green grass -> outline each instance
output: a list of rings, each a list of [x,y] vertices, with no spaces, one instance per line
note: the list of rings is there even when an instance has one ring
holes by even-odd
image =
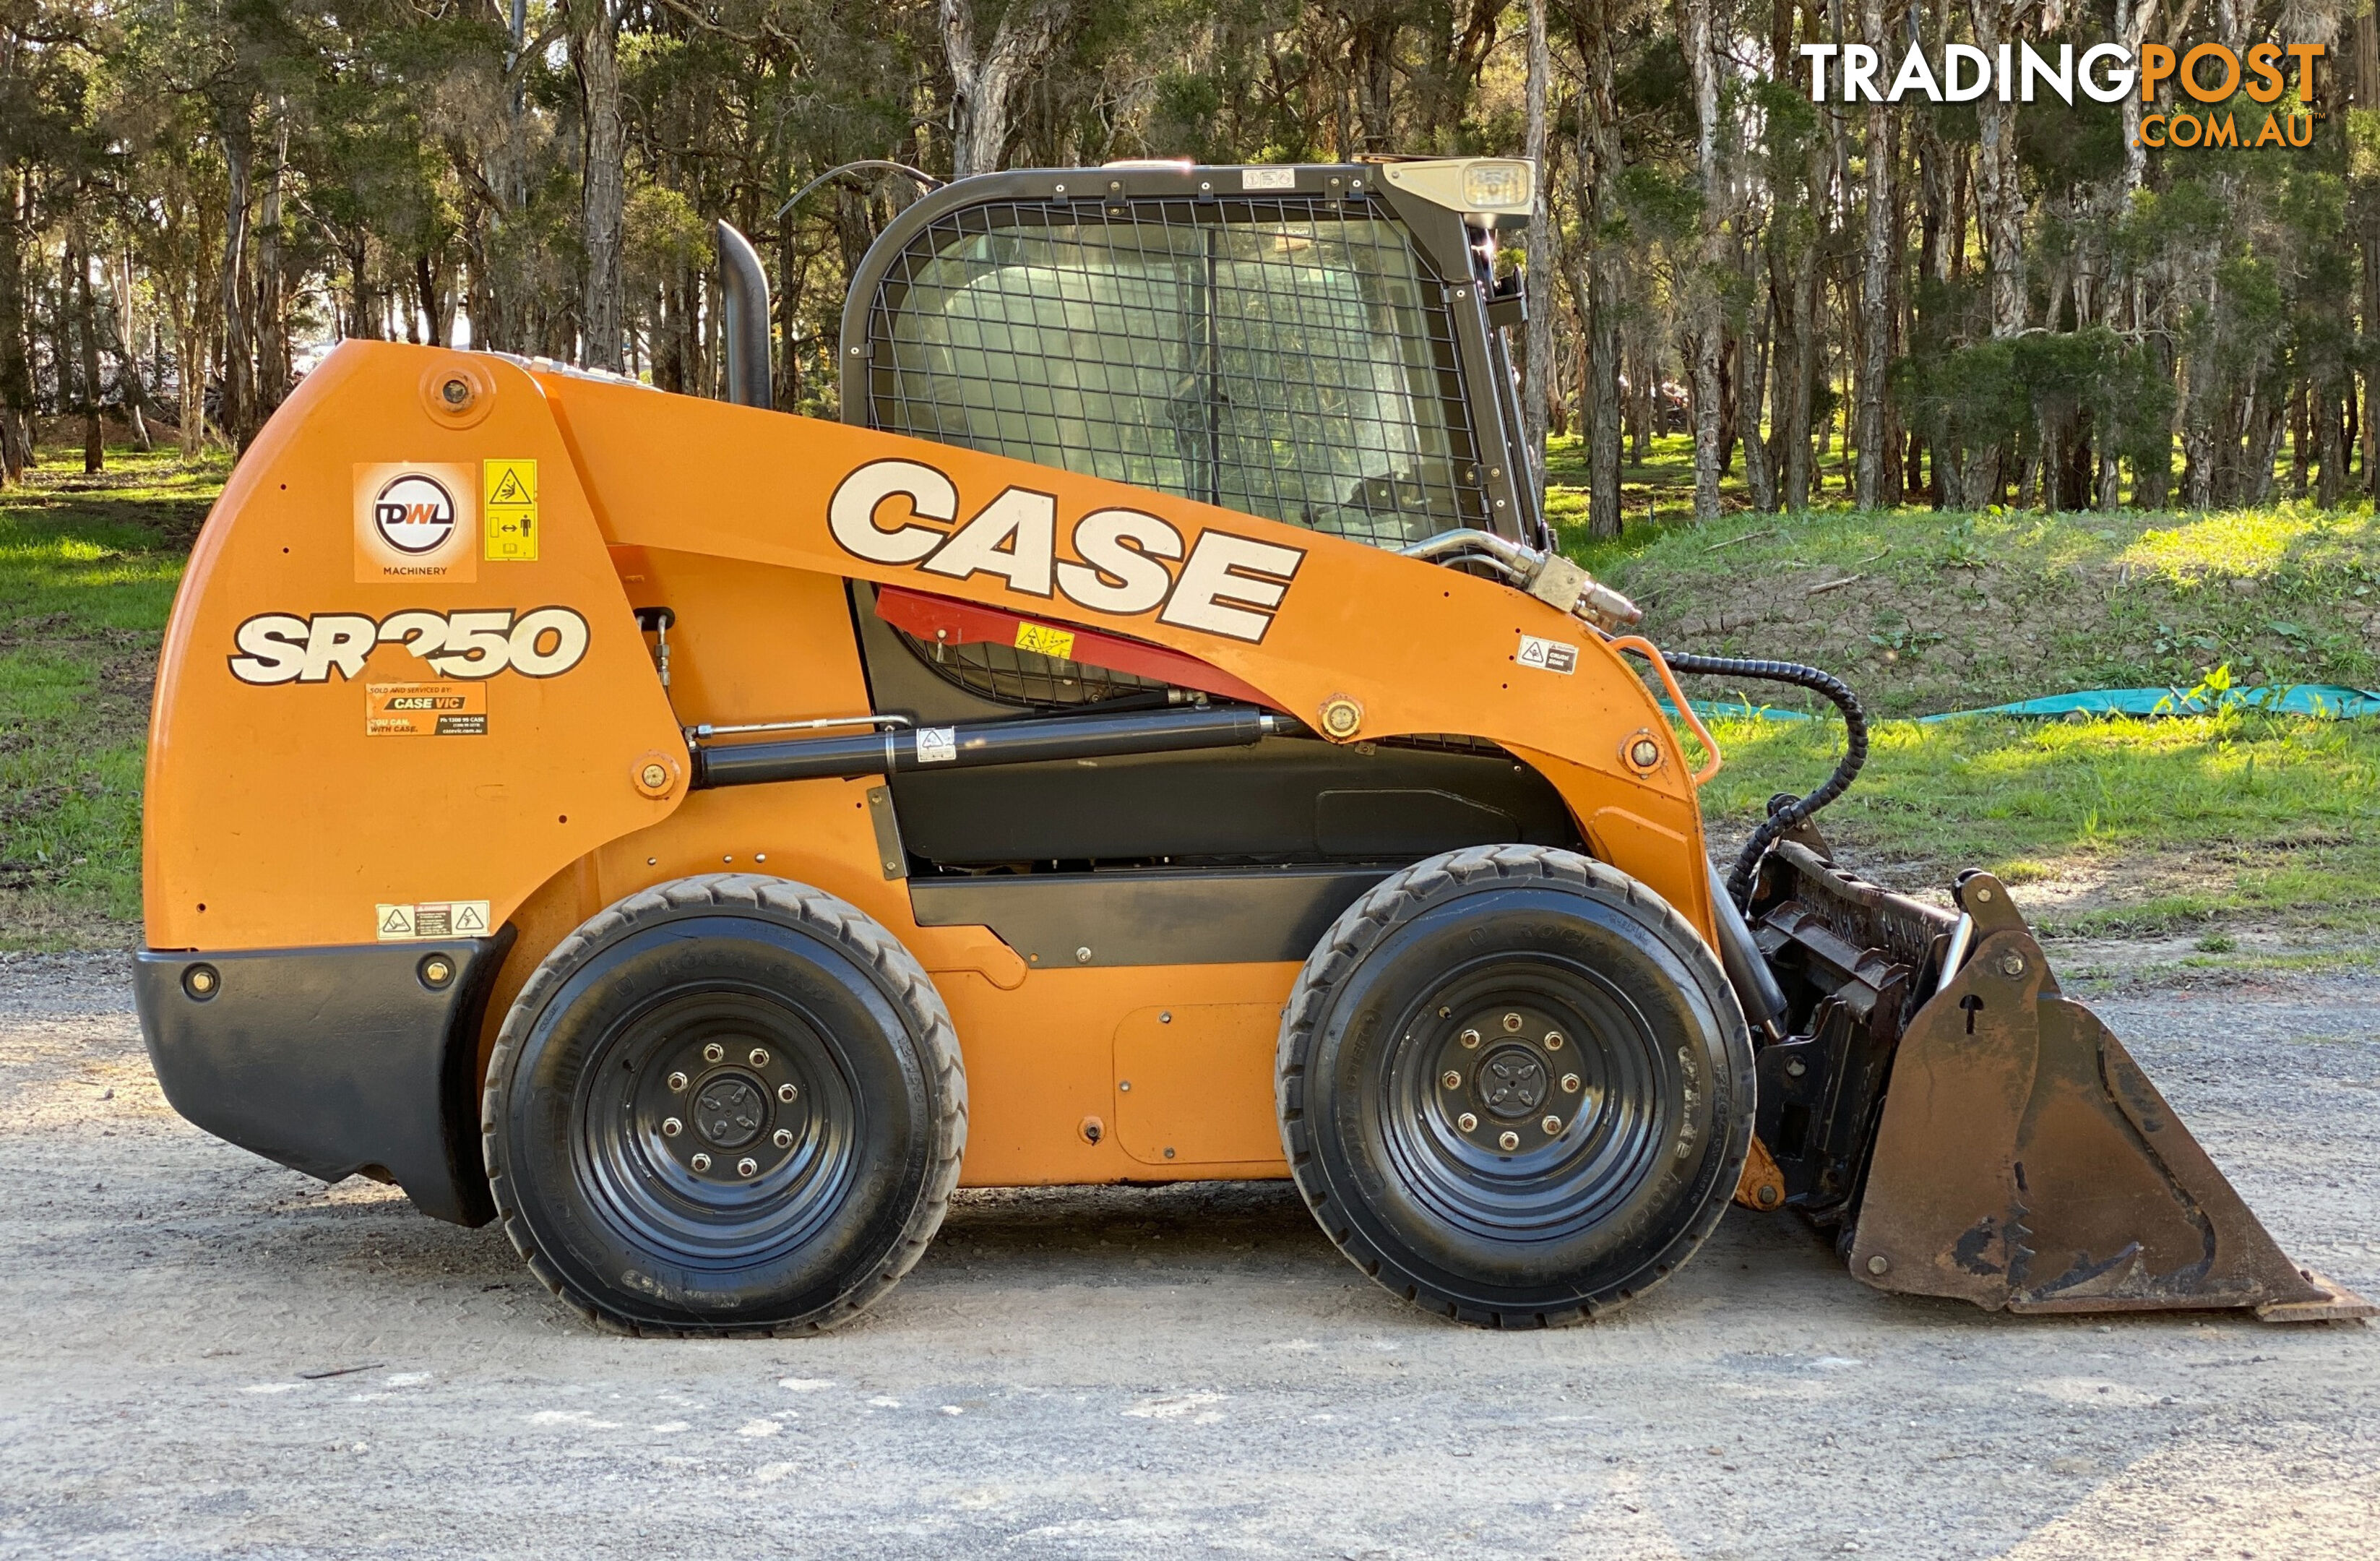
[[[1633,527],[1615,542],[1566,537],[1571,554],[1646,609],[1646,632],[1667,648],[1814,661],[1846,677],[1881,714],[1927,713],[2094,687],[2192,686],[2206,669],[2228,664],[2239,684],[2310,682],[2380,688],[2380,526],[2368,506],[2326,512],[2297,502],[2250,511],[2191,517],[2143,512],[1948,515],[1921,510],[1729,516],[1707,526]]]
[[[1694,484],[1694,437],[1690,433],[1650,437],[1645,461],[1631,460],[1629,445],[1621,445],[1621,508],[1630,530],[1690,523]],[[1546,509],[1550,521],[1562,532],[1583,531],[1586,518],[1587,452],[1581,437],[1570,436],[1548,440]],[[1740,461],[1721,478],[1721,505],[1731,511],[1747,508],[1751,501]],[[1837,474],[1829,465],[1825,473],[1830,480]]]
[[[79,454],[49,449],[24,487],[0,490],[0,948],[37,948],[124,943],[140,913],[140,815],[148,695],[161,634],[190,541],[228,470],[221,457],[187,463],[164,452],[141,457],[128,448],[109,451],[106,471],[85,477]]]
[[[1888,721],[1872,731],[1870,762],[1853,790],[1820,817],[1820,826],[1848,860],[1909,886],[1945,884],[1955,867],[1983,866],[2013,884],[2059,889],[2058,903],[2040,917],[2048,930],[2065,933],[2168,933],[2209,923],[2257,921],[2362,935],[2380,929],[2380,726],[2231,713],[2201,718],[2046,723],[1985,718],[1929,725]],[[1706,814],[1742,835],[1776,790],[1806,791],[1829,771],[1842,744],[1840,724],[1739,721],[1713,726],[1729,763],[1702,793]],[[2216,933],[2202,940],[2203,952],[2223,955],[2228,939]]]

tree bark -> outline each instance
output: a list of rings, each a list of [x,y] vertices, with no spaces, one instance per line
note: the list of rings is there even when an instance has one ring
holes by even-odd
[[[1624,526],[1621,496],[1622,413],[1621,305],[1625,264],[1619,243],[1604,241],[1605,230],[1617,214],[1621,152],[1617,116],[1608,14],[1598,6],[1582,6],[1570,12],[1574,38],[1586,70],[1579,104],[1577,155],[1577,191],[1585,256],[1572,257],[1586,279],[1582,306],[1586,369],[1580,409],[1587,442],[1589,533],[1599,538],[1619,538]]]
[[[240,93],[217,104],[228,182],[219,295],[223,348],[224,387],[220,414],[221,426],[236,451],[244,452],[257,430],[251,334],[247,300],[247,255],[252,156],[251,99]]]
[[[1743,450],[1746,483],[1754,509],[1766,514],[1777,508],[1776,484],[1762,434],[1763,409],[1770,373],[1769,359],[1776,311],[1773,290],[1756,325],[1742,340],[1743,370],[1736,399],[1735,432]],[[1757,246],[1745,246],[1744,284],[1749,296],[1760,297]]]
[[[90,258],[84,245],[81,224],[70,223],[66,246],[66,263],[72,276],[71,295],[62,293],[61,308],[72,308],[79,354],[80,390],[79,408],[84,425],[84,467],[86,473],[98,473],[105,469],[96,317],[89,274]]]
[[[2000,103],[1997,91],[1985,92],[1976,103],[1978,131],[1977,197],[1990,271],[1992,335],[1997,338],[2014,336],[2025,328],[2028,300],[2022,228],[2026,208],[2021,187],[2016,141],[2015,104]],[[2014,22],[2025,0],[1971,0],[1971,16],[1976,45],[1995,60],[2001,43],[2013,41]]]
[[[581,226],[585,272],[580,311],[580,360],[584,366],[617,372],[623,366],[622,322],[625,310],[621,255],[625,196],[625,136],[616,48],[616,23],[609,0],[569,0],[572,58],[580,89],[582,111]]]
[[[136,292],[131,260],[128,255],[111,258],[106,262],[111,307],[109,314],[111,345],[117,360],[117,385],[135,447],[145,454],[154,447],[145,419],[148,397],[136,345],[139,334],[135,310]]]
[[[256,250],[255,305],[257,421],[261,424],[286,396],[292,368],[287,339],[282,254],[283,197],[290,132],[286,104],[276,96],[272,106],[274,128],[272,162],[260,203]]]
[[[1696,164],[1703,207],[1700,216],[1701,241],[1697,259],[1703,274],[1688,287],[1694,424],[1694,519],[1699,523],[1718,518],[1724,430],[1718,360],[1722,330],[1716,279],[1724,264],[1725,189],[1718,146],[1720,125],[1719,71],[1714,0],[1680,0],[1680,34],[1688,74],[1694,87],[1697,130]]]
[[[1538,188],[1526,231],[1526,268],[1523,280],[1526,317],[1521,388],[1523,439],[1530,463],[1532,482],[1541,491],[1546,477],[1546,445],[1550,394],[1555,379],[1551,286],[1556,265],[1556,232],[1550,218],[1551,201],[1546,175],[1548,157],[1548,90],[1552,68],[1548,30],[1547,0],[1528,0],[1524,154],[1537,170]]]
[[[1885,452],[1885,380],[1891,330],[1888,311],[1892,294],[1892,273],[1899,262],[1892,175],[1896,149],[1892,110],[1882,103],[1869,105],[1867,116],[1865,242],[1860,300],[1861,357],[1856,370],[1856,508],[1869,511],[1880,506]],[[1881,41],[1885,36],[1884,0],[1864,0],[1862,15],[1866,38]]]
[[[0,486],[20,482],[30,457],[30,433],[36,400],[26,333],[22,232],[18,197],[23,183],[12,178],[0,195]]]
[[[1014,0],[1003,16],[989,49],[978,51],[972,0],[939,0],[946,61],[953,84],[952,132],[954,178],[999,169],[1011,136],[1014,97],[1022,79],[1047,62],[1071,13],[1072,0]]]
[[[1776,352],[1777,408],[1771,418],[1781,429],[1783,465],[1783,504],[1786,510],[1797,514],[1808,510],[1814,472],[1812,412],[1818,365],[1815,314],[1818,288],[1817,256],[1819,235],[1815,229],[1804,236],[1793,258],[1784,294],[1783,322],[1791,343],[1790,352],[1782,342]],[[1780,266],[1772,255],[1772,279]]]
[[[2315,503],[2324,509],[2336,507],[2343,497],[2346,474],[2344,469],[2347,447],[2341,416],[2341,396],[2336,380],[2326,376],[2317,381],[2313,409],[2319,463],[2315,487]]]

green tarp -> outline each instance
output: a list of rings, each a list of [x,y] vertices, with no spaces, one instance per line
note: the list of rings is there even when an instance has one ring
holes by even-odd
[[[2170,688],[2095,689],[1917,717],[1927,724],[1982,715],[2058,718],[2073,713],[2148,717],[2174,714],[2200,714],[2230,706],[2341,720],[2380,715],[2380,691],[2329,685],[2293,685],[2280,688],[2233,689],[2212,698],[2192,699],[2187,690]],[[1691,707],[1704,718],[1801,721],[1812,718],[1803,712],[1733,701],[1694,700]],[[1666,698],[1662,708],[1675,713]]]

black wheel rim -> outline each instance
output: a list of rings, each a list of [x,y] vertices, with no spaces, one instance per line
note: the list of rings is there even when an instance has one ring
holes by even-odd
[[[1414,1201],[1439,1218],[1475,1236],[1510,1242],[1556,1242],[1574,1237],[1609,1218],[1651,1180],[1675,1126],[1670,1083],[1675,1072],[1638,1007],[1592,969],[1550,957],[1501,955],[1455,970],[1402,1015],[1385,1067],[1373,1070],[1369,1106],[1384,1157]]]
[[[593,1049],[577,1094],[572,1166],[589,1206],[638,1248],[685,1268],[725,1270],[767,1262],[802,1246],[831,1218],[851,1184],[867,1124],[848,1071],[829,1032],[771,993],[737,985],[710,984],[662,994],[614,1023]]]

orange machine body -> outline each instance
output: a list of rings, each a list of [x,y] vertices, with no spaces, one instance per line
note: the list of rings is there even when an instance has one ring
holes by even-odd
[[[1617,652],[1576,619],[1513,588],[1335,537],[988,454],[438,349],[357,342],[336,349],[282,409],[240,466],[201,534],[173,614],[157,689],[147,795],[146,936],[152,950],[225,953],[383,945],[510,929],[480,1011],[481,1067],[505,1009],[539,960],[586,917],[643,886],[700,872],[755,871],[818,885],[864,909],[917,955],[952,1011],[965,1055],[971,1121],[963,1179],[978,1186],[1283,1175],[1270,1072],[1280,1013],[1296,962],[1116,965],[1017,950],[987,926],[920,925],[907,880],[883,852],[868,777],[693,790],[687,728],[866,715],[871,703],[847,582],[860,579],[1002,610],[1043,636],[1088,630],[1160,646],[1207,664],[1319,732],[1355,708],[1348,742],[1450,733],[1495,743],[1551,784],[1592,853],[1656,889],[1711,939],[1713,908],[1692,776],[1656,700]],[[636,608],[669,608],[667,686]],[[1523,662],[1531,640],[1571,649],[1550,667]],[[1660,761],[1632,763],[1649,734]]]

